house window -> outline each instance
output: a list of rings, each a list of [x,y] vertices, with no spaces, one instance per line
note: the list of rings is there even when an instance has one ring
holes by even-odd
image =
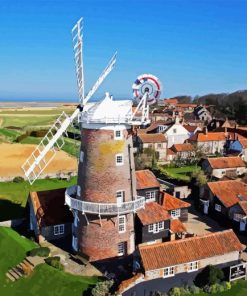
[[[116,166],[120,166],[124,164],[123,155],[124,154],[117,154],[116,157]]]
[[[82,150],[80,153],[80,162],[83,162],[84,156],[84,152]]]
[[[215,210],[219,212],[221,212],[221,205],[217,204],[215,204]]]
[[[225,169],[224,171],[223,169],[221,172],[222,175],[226,173]]]
[[[148,144],[148,148],[153,148],[153,144]]]
[[[78,241],[77,237],[73,236],[72,242],[72,246],[75,251],[78,251]]]
[[[54,235],[59,235],[64,234],[64,224],[60,224],[62,225],[55,225],[54,228]]]
[[[174,135],[177,131],[177,129],[175,127],[173,130]]]
[[[164,131],[165,127],[166,126],[159,126],[158,128],[158,132],[160,132]]]
[[[148,232],[157,233],[164,229],[164,221],[160,222],[151,224],[148,225]]]
[[[81,194],[81,188],[78,184],[77,189],[77,196],[80,196]]]
[[[117,191],[116,193],[117,205],[120,206],[121,206],[121,205],[124,201],[124,192],[122,189],[121,191]]]
[[[126,242],[120,242],[118,245],[118,256],[122,256],[126,254]]]
[[[190,262],[188,265],[188,272],[192,272],[198,270],[198,261],[193,261],[195,262]]]
[[[118,219],[118,229],[119,233],[124,233],[126,230],[126,218],[123,214],[123,216],[119,216]]]
[[[146,194],[146,202],[156,201],[155,200],[155,191],[147,191]]]
[[[157,148],[162,148],[162,144],[160,143],[158,143],[157,146]]]
[[[116,140],[121,139],[122,139],[122,131],[120,130],[115,130],[115,139],[118,139]]]
[[[181,213],[181,210],[179,209],[174,209],[176,210],[171,210],[171,216],[172,218],[176,218],[180,217]]]
[[[236,213],[234,213],[234,218],[233,219],[238,222],[242,219],[243,215]]]
[[[164,278],[174,276],[175,272],[175,270],[174,266],[172,266],[170,267],[164,268],[164,272],[163,276]]]

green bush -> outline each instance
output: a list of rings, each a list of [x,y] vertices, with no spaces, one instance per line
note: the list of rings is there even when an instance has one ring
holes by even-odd
[[[209,286],[213,285],[222,281],[224,277],[224,274],[222,270],[217,267],[212,265],[208,265],[196,276],[195,281],[195,285],[199,287],[203,287],[207,285]]]
[[[65,267],[61,264],[60,259],[60,257],[59,256],[55,256],[53,257],[49,257],[45,259],[45,262],[49,265],[59,270],[63,270],[64,268]]]
[[[223,283],[222,281],[222,286],[223,286],[225,291],[228,290],[230,290],[232,285],[231,284],[230,282],[224,281]]]
[[[196,295],[194,294],[199,294],[201,291],[202,290],[198,287],[194,285],[193,285],[189,287],[189,290],[191,294]]]
[[[211,294],[216,294],[217,292],[217,294],[225,291],[225,288],[223,284],[215,283],[217,284],[214,284],[210,286],[211,285],[206,285],[203,289],[204,292]]]
[[[15,183],[20,183],[24,182],[24,178],[20,176],[18,176],[14,178],[13,181]]]
[[[47,247],[37,247],[39,248],[35,248],[28,252],[28,255],[33,257],[34,256],[45,257],[49,256],[50,252],[50,249]]]
[[[91,293],[92,296],[105,296],[109,295],[109,291],[112,286],[114,282],[113,280],[108,280],[106,281],[98,282],[92,290]]]
[[[172,288],[169,294],[171,295],[169,296],[181,296],[181,291],[179,287],[176,287]]]

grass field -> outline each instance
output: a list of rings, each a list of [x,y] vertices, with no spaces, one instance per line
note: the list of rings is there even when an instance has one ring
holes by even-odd
[[[176,168],[175,167],[171,167],[159,166],[160,171],[166,175],[170,178],[180,180],[186,181],[190,181],[191,179],[191,174],[195,171],[200,170],[200,168],[196,166],[188,166]]]
[[[61,180],[53,179],[49,179],[37,180],[32,186],[26,181],[21,183],[7,182],[0,182],[0,209],[1,207],[0,216],[0,221],[3,221],[22,217],[24,213],[24,208],[26,204],[29,192],[32,191],[38,191],[55,189],[68,187],[76,184],[77,177],[72,177],[70,181]]]
[[[20,279],[14,283],[6,281],[5,274],[7,270],[20,262],[25,256],[26,252],[35,247],[35,243],[24,238],[11,229],[0,227],[0,296],[14,296],[18,295],[33,296],[65,296],[70,295],[77,296],[81,296],[86,289],[91,285],[93,285],[99,280],[95,277],[86,277],[74,276],[61,271],[59,271],[45,264],[42,264],[36,267],[33,274],[29,277]]]

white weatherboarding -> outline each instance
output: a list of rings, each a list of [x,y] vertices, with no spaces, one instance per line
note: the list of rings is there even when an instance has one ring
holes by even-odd
[[[133,125],[142,125],[150,122],[148,113],[148,105],[153,104],[149,100],[149,89],[146,87],[143,96],[139,96],[138,105],[133,114],[132,111],[132,100],[118,101],[114,101],[107,92],[104,100],[93,104],[88,102],[111,71],[116,63],[116,52],[94,85],[85,97],[84,92],[84,79],[83,56],[83,38],[82,29],[83,19],[81,18],[72,29],[72,40],[74,52],[74,56],[79,97],[80,103],[72,115],[69,116],[64,112],[60,115],[36,148],[22,166],[25,176],[32,185],[39,177],[55,156],[57,149],[61,149],[64,144],[63,136],[66,132],[68,128],[77,117],[81,129],[84,124],[92,124],[95,122],[100,122],[105,123],[112,122],[117,123],[124,122]],[[106,113],[104,116],[97,116],[97,107],[101,104]],[[141,80],[139,84],[144,84],[147,82]],[[156,77],[149,74],[150,77],[152,77],[158,81]],[[114,110],[118,110],[118,112],[114,112]]]

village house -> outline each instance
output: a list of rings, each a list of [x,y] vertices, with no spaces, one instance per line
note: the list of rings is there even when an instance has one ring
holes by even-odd
[[[223,221],[228,221],[237,227],[240,231],[246,231],[247,215],[247,184],[243,182],[236,180],[224,180],[226,181],[208,182],[204,190],[201,201],[203,205],[203,210],[205,214],[209,213],[216,219]]]
[[[138,133],[137,135],[133,137],[133,141],[134,147],[135,147],[139,150],[138,151],[142,153],[145,152],[145,149],[153,149],[154,151],[159,153],[159,157],[158,161],[165,161],[166,159],[167,145],[167,141],[165,136],[161,133],[150,134],[144,133]]]
[[[241,261],[241,254],[245,248],[241,243],[232,229],[224,231],[206,234],[206,235],[192,237],[179,240],[149,245],[139,245],[139,263],[142,269],[143,277],[139,275],[135,285],[125,286],[120,295],[126,296],[137,295],[143,295],[144,289],[147,296],[152,292],[158,291],[167,293],[172,287],[182,287],[186,285],[192,285],[195,278],[206,266],[213,265],[228,271],[230,267],[240,263]]]
[[[72,230],[73,216],[67,205],[65,205],[65,189],[57,189],[53,190],[34,192],[30,192],[28,199],[29,221],[29,230],[34,232],[36,238],[38,242],[45,240],[50,241],[54,240],[63,239],[69,237],[71,242],[71,234]]]
[[[180,122],[178,117],[176,117],[175,123],[169,127],[169,128],[164,131],[164,134],[167,140],[167,148],[169,148],[173,146],[175,144],[183,144],[190,136],[190,134],[187,129],[186,130]]]
[[[185,199],[189,197],[191,193],[191,190],[188,185],[185,181],[173,179],[174,180],[166,180],[160,179],[158,178],[159,183],[160,181],[161,189],[164,191],[180,199]]]
[[[183,126],[189,133],[189,137],[190,137],[197,133],[198,132],[202,131],[201,127],[196,125],[183,124]]]
[[[174,145],[170,148],[175,154],[173,158],[173,159],[177,158],[178,159],[189,159],[195,157],[195,150],[192,144],[188,143],[183,143],[185,144],[176,144]]]
[[[146,202],[151,202],[156,201],[158,204],[160,200],[160,184],[155,176],[150,170],[146,169],[147,170],[140,170],[135,172],[136,178],[136,185],[137,195],[140,196],[144,196],[146,200]]]
[[[241,156],[243,160],[247,162],[247,139],[245,138],[238,138],[240,139],[233,140],[229,140],[228,143],[228,152],[231,153],[236,153],[240,156]]]
[[[201,166],[205,173],[212,178],[222,179],[225,175],[226,176],[230,178],[236,178],[242,175],[247,172],[246,166],[242,159],[241,158],[236,156],[237,157],[226,157],[208,158],[202,161]]]
[[[212,120],[212,116],[208,110],[205,106],[200,105],[195,108],[194,109],[194,113],[197,119],[202,120],[208,122],[210,122]]]
[[[164,101],[165,105],[167,105],[171,107],[175,107],[178,102],[178,100],[176,99],[171,99],[173,98],[169,99],[164,99]]]
[[[170,240],[170,220],[171,218],[168,212],[160,205],[156,202],[149,202],[145,204],[145,209],[141,209],[137,211],[135,227],[136,239],[136,244],[148,243],[148,244],[161,242]]]

